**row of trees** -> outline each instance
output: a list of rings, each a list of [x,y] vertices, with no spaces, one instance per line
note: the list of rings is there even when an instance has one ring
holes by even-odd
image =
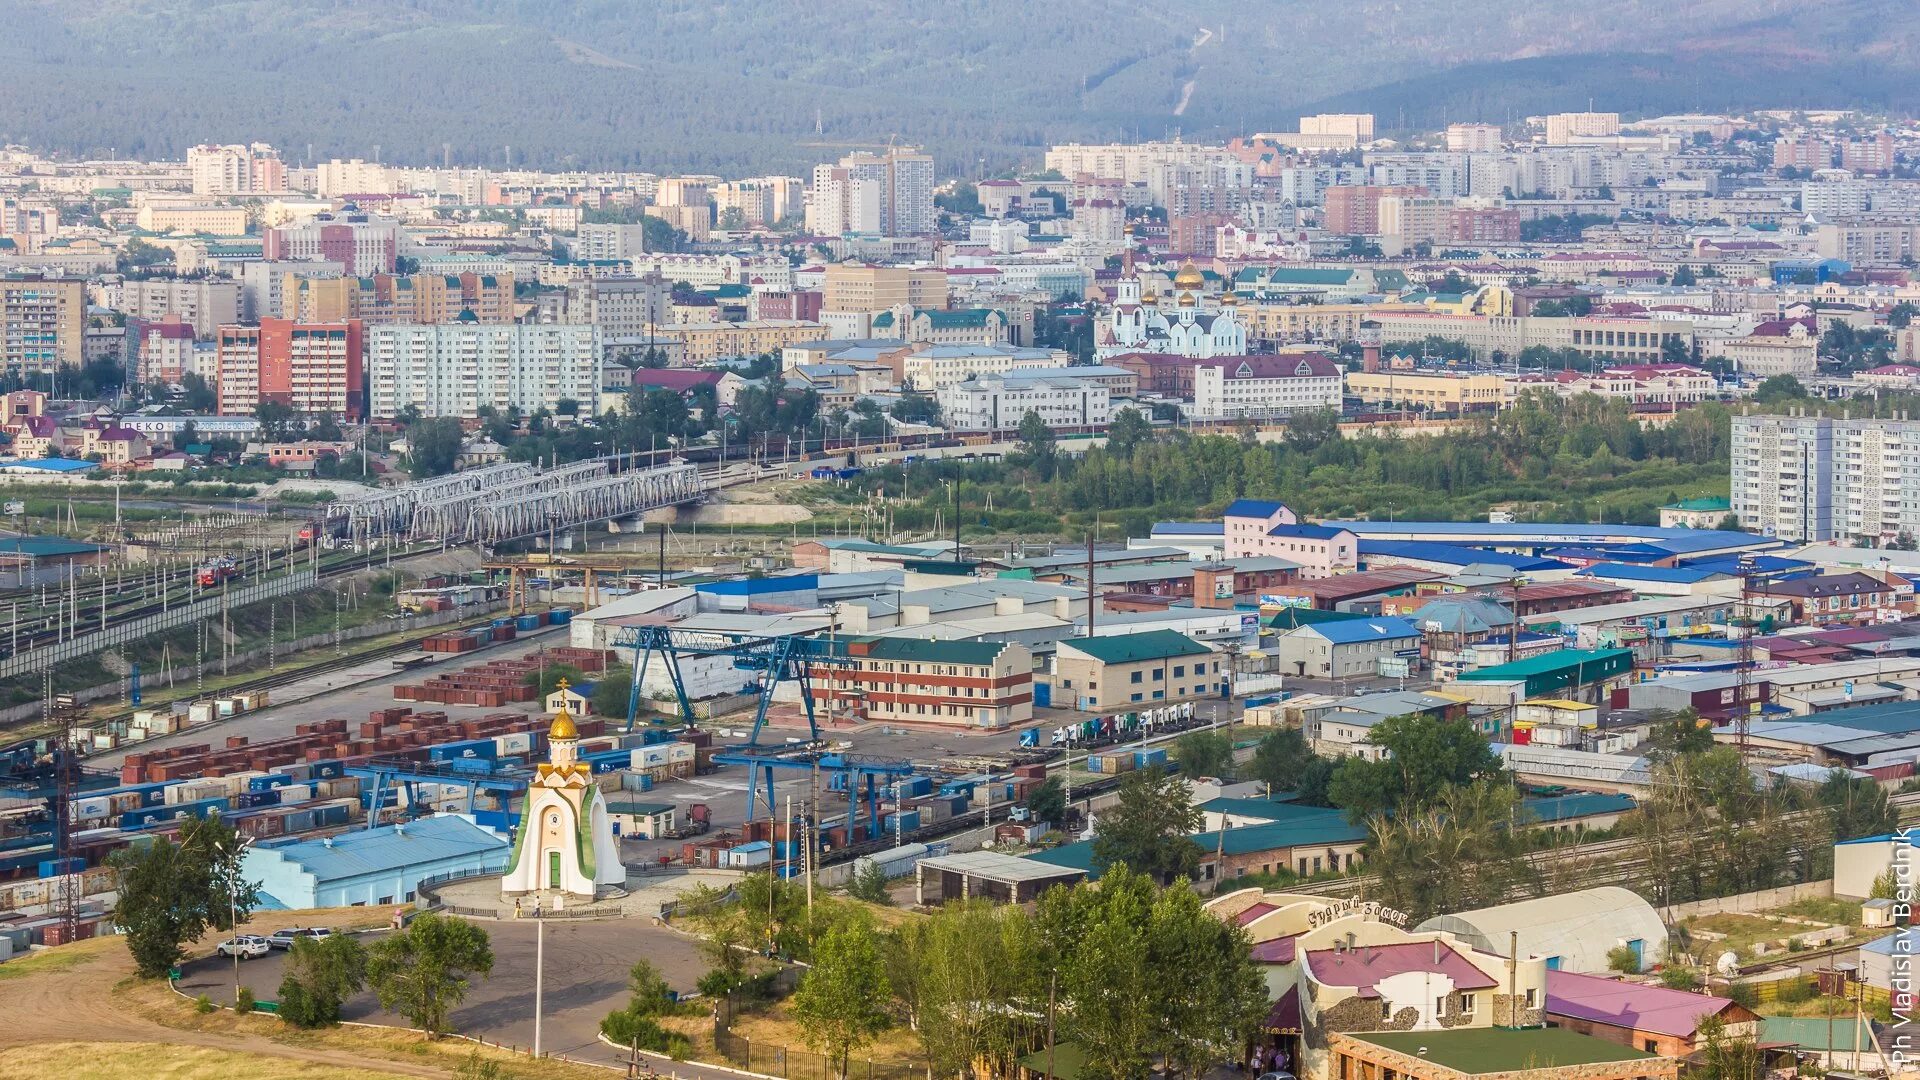
[[[1098,885],[1049,889],[1034,909],[962,902],[885,929],[860,905],[822,902],[809,917],[801,888],[759,877],[740,882],[737,901],[712,908],[702,919],[713,992],[752,993],[757,952],[790,948],[810,965],[792,997],[792,1011],[806,1039],[845,1076],[849,1060],[891,1028],[911,1031],[929,1070],[937,1076],[966,1075],[983,1062],[998,1075],[1010,1075],[1018,1058],[1046,1048],[1050,1029],[1056,1043],[1072,1043],[1087,1057],[1082,1076],[1120,1078],[1145,1075],[1156,1057],[1175,1075],[1197,1076],[1214,1064],[1236,1059],[1268,1008],[1267,991],[1242,930],[1203,911],[1201,898],[1183,885],[1164,889],[1149,876],[1119,864],[1107,868]]]

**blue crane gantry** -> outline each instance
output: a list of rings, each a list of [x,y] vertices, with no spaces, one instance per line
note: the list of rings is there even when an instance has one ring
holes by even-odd
[[[405,789],[408,805],[418,805],[417,785],[421,783],[458,784],[467,788],[467,813],[473,813],[475,796],[479,790],[498,792],[506,799],[527,789],[529,782],[525,773],[517,776],[469,772],[436,763],[386,758],[373,758],[362,764],[349,766],[344,772],[370,781],[371,795],[365,826],[370,829],[378,825],[384,793],[396,783]]]
[[[867,806],[868,839],[881,837],[880,802],[884,789],[891,780],[916,773],[916,767],[909,761],[872,758],[814,751],[763,753],[745,747],[714,754],[713,761],[718,764],[741,765],[748,768],[746,821],[754,820],[758,787],[764,782],[765,796],[769,814],[776,812],[775,775],[777,770],[814,771],[844,774],[847,799],[846,821],[849,840],[854,836],[858,805],[863,796]]]
[[[632,732],[638,712],[641,689],[650,660],[657,653],[663,658],[672,681],[684,724],[693,724],[693,712],[680,667],[680,657],[731,657],[734,668],[758,674],[757,702],[749,746],[757,745],[776,686],[784,680],[798,681],[812,739],[820,739],[812,692],[812,668],[820,666],[849,666],[856,662],[845,653],[845,642],[787,635],[771,637],[651,625],[619,628],[613,643],[615,650],[631,649],[634,659],[626,731]]]

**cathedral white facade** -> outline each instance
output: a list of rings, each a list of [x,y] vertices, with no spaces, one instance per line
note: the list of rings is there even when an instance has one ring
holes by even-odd
[[[1102,359],[1130,352],[1166,353],[1195,358],[1245,355],[1247,331],[1237,314],[1238,297],[1227,292],[1217,301],[1201,298],[1206,279],[1191,263],[1184,265],[1173,280],[1173,304],[1163,307],[1156,294],[1145,291],[1141,278],[1134,270],[1129,252],[1110,313],[1096,340],[1096,355]]]

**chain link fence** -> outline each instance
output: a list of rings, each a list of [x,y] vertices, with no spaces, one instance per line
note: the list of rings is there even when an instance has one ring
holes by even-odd
[[[840,1073],[824,1055],[812,1051],[756,1042],[724,1030],[715,1030],[716,1048],[725,1061],[747,1071],[790,1080],[840,1080]],[[878,1061],[867,1058],[854,1058],[847,1061],[846,1080],[928,1080],[929,1072],[926,1066],[906,1063]]]

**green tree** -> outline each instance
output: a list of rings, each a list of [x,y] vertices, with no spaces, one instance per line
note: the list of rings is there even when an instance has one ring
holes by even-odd
[[[1296,412],[1288,416],[1284,437],[1287,447],[1299,452],[1309,453],[1332,441],[1340,439],[1338,411],[1330,409],[1319,409]]]
[[[1318,757],[1307,744],[1302,732],[1296,728],[1279,728],[1264,736],[1256,746],[1251,760],[1243,771],[1248,778],[1260,781],[1272,792],[1294,791],[1301,775]]]
[[[1056,437],[1051,428],[1036,410],[1028,410],[1022,418],[1017,432],[1022,454],[1044,470],[1050,468],[1056,447]]]
[[[1045,1008],[1045,984],[1038,967],[1041,950],[1032,918],[1024,910],[977,901],[949,904],[922,923],[917,932],[899,933],[890,938],[889,971],[900,973],[889,980],[908,1009],[907,1017],[934,1073],[944,1076],[964,1076],[983,1059],[998,1066],[987,1071],[994,1075],[1013,1075],[1014,1059],[1028,1047],[1029,1030],[1023,1019]]]
[[[197,373],[187,372],[182,375],[180,384],[183,395],[181,404],[191,412],[202,414],[211,413],[217,406],[217,395],[206,379]]]
[[[1813,792],[1814,802],[1827,810],[1830,823],[1830,835],[1835,842],[1863,837],[1888,834],[1898,826],[1898,815],[1889,804],[1887,791],[1874,780],[1850,775],[1846,770],[1835,768]]]
[[[1113,417],[1107,431],[1107,446],[1118,454],[1129,455],[1137,445],[1152,438],[1153,430],[1149,421],[1134,407],[1121,408]]]
[[[1662,341],[1661,358],[1662,363],[1679,364],[1691,364],[1694,360],[1692,347],[1678,335],[1666,336]]]
[[[149,979],[164,975],[183,958],[183,945],[210,929],[231,930],[233,913],[244,919],[258,902],[258,885],[243,880],[240,870],[242,847],[237,832],[216,817],[190,821],[183,826],[178,842],[159,836],[147,845],[127,848],[112,855],[108,864],[117,871],[117,897],[113,918],[122,929],[138,974]]]
[[[1916,314],[1920,314],[1920,307],[1909,301],[1901,301],[1889,309],[1887,317],[1888,325],[1895,329],[1904,329],[1910,326]]]
[[[626,717],[631,696],[633,669],[627,665],[603,672],[595,682],[590,700],[591,708],[595,715],[605,717]]]
[[[808,1044],[822,1052],[833,1064],[838,1076],[846,1077],[850,1055],[869,1045],[890,1023],[887,1007],[891,992],[877,934],[870,920],[862,913],[842,919],[814,946],[812,964],[793,995],[793,1013]]]
[[[464,1000],[472,976],[491,974],[494,958],[486,930],[461,918],[429,912],[416,916],[404,931],[396,932],[375,943],[369,953],[365,972],[383,1008],[399,1013],[433,1039],[447,1030],[449,1013]]]
[[[1059,775],[1050,775],[1037,787],[1030,792],[1024,804],[1034,820],[1056,826],[1065,820],[1068,808],[1064,783]]]
[[[292,427],[296,414],[290,405],[276,400],[261,400],[256,406],[254,415],[260,426],[262,436],[269,441],[283,441],[291,437]]]
[[[903,392],[892,405],[891,414],[895,419],[906,423],[923,424],[938,424],[940,415],[937,400],[928,395],[910,392]]]
[[[880,863],[868,858],[857,865],[848,883],[848,893],[856,899],[881,906],[892,906],[892,898],[888,891],[888,877]]]
[[[1372,728],[1368,742],[1387,751],[1387,756],[1377,761],[1351,756],[1338,764],[1327,790],[1333,804],[1347,810],[1350,818],[1358,822],[1378,813],[1421,809],[1434,803],[1445,790],[1502,775],[1502,763],[1481,734],[1468,719],[1447,720],[1421,715],[1389,717]]]
[[[1183,734],[1174,741],[1170,755],[1179,765],[1183,774],[1189,778],[1198,777],[1230,778],[1233,771],[1233,742],[1226,734],[1213,731],[1196,731]]]
[[[1608,970],[1625,974],[1637,974],[1641,968],[1640,956],[1633,947],[1623,944],[1611,948],[1607,953]]]
[[[1092,850],[1092,863],[1103,871],[1122,863],[1158,882],[1196,877],[1202,850],[1190,836],[1199,829],[1204,816],[1192,803],[1190,790],[1184,778],[1155,769],[1140,769],[1126,774],[1119,787],[1117,803],[1097,815]]]
[[[1694,710],[1688,709],[1677,713],[1659,711],[1649,715],[1649,732],[1647,740],[1647,756],[1651,761],[1665,761],[1684,755],[1703,753],[1715,746],[1711,725],[1702,724]]]
[[[1691,267],[1684,265],[1677,267],[1670,280],[1670,284],[1677,287],[1688,287],[1697,285],[1697,276]]]
[[[406,430],[410,471],[416,479],[445,475],[454,471],[463,443],[463,434],[459,421],[450,417],[438,417],[414,421]]]
[[[1372,897],[1418,921],[1439,913],[1465,910],[1502,903],[1531,879],[1532,871],[1525,859],[1526,840],[1514,825],[1524,819],[1516,789],[1502,780],[1482,780],[1467,785],[1447,787],[1433,802],[1413,804],[1391,815],[1377,813],[1368,819],[1369,837],[1365,850],[1367,867],[1379,884]]]
[[[290,949],[279,991],[279,1015],[284,1020],[304,1029],[338,1024],[342,1005],[364,986],[368,954],[360,942],[350,934],[335,934],[323,939],[297,938]]]

